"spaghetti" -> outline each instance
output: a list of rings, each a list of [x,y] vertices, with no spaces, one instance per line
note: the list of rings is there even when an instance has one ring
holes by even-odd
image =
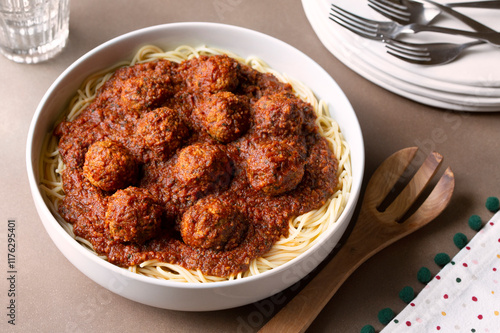
[[[79,114],[95,100],[97,92],[109,79],[118,68],[164,59],[177,63],[201,56],[225,54],[261,73],[271,73],[282,82],[291,84],[294,94],[312,106],[316,115],[316,122],[320,135],[328,141],[329,148],[338,161],[337,175],[338,183],[334,193],[322,207],[293,218],[289,219],[287,237],[281,237],[267,253],[251,261],[246,271],[227,277],[221,277],[203,274],[200,269],[190,270],[176,264],[167,263],[156,260],[148,260],[128,268],[132,272],[156,278],[187,282],[210,282],[237,279],[259,274],[288,262],[306,251],[319,241],[321,234],[330,229],[342,212],[348,200],[352,182],[349,148],[335,120],[329,116],[327,104],[323,100],[318,101],[311,90],[301,83],[270,68],[260,58],[252,57],[244,59],[224,50],[206,47],[193,48],[188,46],[182,46],[172,51],[166,52],[156,46],[148,45],[141,48],[130,62],[124,62],[90,76],[82,84],[75,97],[71,100],[68,110],[64,116],[64,121],[71,121],[77,118]],[[75,235],[73,231],[73,225],[64,220],[57,212],[64,197],[61,175],[65,167],[59,154],[57,137],[51,134],[46,137],[43,147],[44,154],[40,165],[42,178],[40,187],[47,197],[49,206],[63,228],[79,242],[90,251],[97,254],[93,249],[91,242]]]

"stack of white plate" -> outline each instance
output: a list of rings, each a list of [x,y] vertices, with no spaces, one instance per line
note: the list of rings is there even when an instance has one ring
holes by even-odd
[[[461,56],[451,63],[431,66],[408,63],[387,53],[383,42],[366,39],[351,32],[328,18],[332,3],[346,10],[370,19],[384,21],[388,20],[369,7],[367,0],[301,0],[307,17],[321,41],[330,52],[347,66],[362,76],[388,90],[415,101],[432,106],[459,111],[500,111],[500,48],[487,44],[477,45],[466,50]],[[500,10],[487,9],[455,8],[459,11],[500,32]],[[471,40],[463,37],[432,33],[421,33],[405,37],[406,41],[418,42],[463,42]],[[445,17],[436,21],[436,25],[451,27],[466,30],[472,30],[453,18]]]

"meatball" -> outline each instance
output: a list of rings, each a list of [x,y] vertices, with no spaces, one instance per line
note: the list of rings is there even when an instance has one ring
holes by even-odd
[[[255,143],[251,148],[246,158],[247,163],[246,172],[247,177],[250,184],[254,189],[261,191],[270,196],[274,196],[282,194],[295,188],[301,181],[304,174],[305,158],[305,147],[300,143],[290,140],[284,140],[282,141],[269,139],[262,142]]]
[[[180,182],[194,191],[198,191],[203,194],[226,188],[230,181],[232,169],[229,159],[227,155],[221,146],[204,143],[196,143],[182,149],[179,153],[175,166],[175,173],[176,177]]]
[[[248,100],[239,97],[230,92],[219,92],[215,94],[205,96],[202,102],[198,104],[194,111],[194,116],[200,121],[201,125],[210,136],[216,140],[223,143],[228,143],[235,140],[244,134],[250,126],[249,111]]]
[[[292,94],[287,92],[282,92],[276,94],[265,96],[259,99],[254,106],[254,118],[256,130],[266,134],[276,136],[294,134],[300,134],[304,120],[304,114],[302,110],[306,106],[299,98]]]
[[[200,248],[218,250],[230,250],[238,246],[244,237],[247,229],[247,224],[240,213],[235,210],[232,206],[215,197],[207,197],[200,200],[186,211],[183,215],[180,224],[180,230],[183,241],[188,245]]]
[[[154,200],[148,191],[144,189],[135,187],[128,187],[128,188],[116,191],[109,199],[105,217],[105,222],[113,239],[120,242],[131,242],[141,244],[155,236],[160,230],[163,212],[161,208]]]
[[[89,148],[85,155],[85,160],[83,168],[84,176],[95,186],[105,191],[114,191],[118,189],[124,188],[135,182],[138,174],[138,166],[134,158],[125,148],[114,142],[109,140],[94,142]]]
[[[121,106],[130,110],[138,112],[142,112],[159,106],[171,94],[172,90],[170,86],[170,80],[168,76],[160,77],[162,76],[145,76],[143,77],[135,77],[125,80],[121,88],[120,101]]]
[[[112,77],[108,80],[99,88],[96,100],[99,104],[112,109],[118,108],[119,109],[127,108],[133,111],[142,111],[151,107],[157,106],[167,97],[173,93],[172,70],[178,65],[166,60],[159,60],[122,67],[116,70]],[[149,93],[147,89],[152,89]]]
[[[125,80],[132,77],[161,77],[166,76],[171,77],[174,75],[177,65],[177,64],[168,60],[164,59],[159,60],[140,63],[134,64],[136,65],[122,67],[116,70],[113,78],[120,80]]]
[[[181,145],[183,141],[189,134],[187,126],[181,120],[176,111],[166,107],[161,107],[147,113],[138,121],[136,129],[136,134],[140,143],[139,145],[151,152],[151,158],[157,160],[163,160],[169,158]]]
[[[213,93],[220,91],[233,91],[238,85],[238,70],[240,66],[237,61],[225,55],[216,55],[214,56],[201,56],[188,62],[189,67],[186,80],[189,88],[196,90],[200,89],[202,90]]]

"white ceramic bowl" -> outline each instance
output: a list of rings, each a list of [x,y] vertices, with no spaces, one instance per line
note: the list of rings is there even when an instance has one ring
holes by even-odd
[[[360,191],[364,169],[364,148],[361,130],[355,114],[348,100],[333,79],[317,64],[303,53],[285,43],[274,38],[248,29],[214,23],[176,23],[150,27],[129,33],[105,43],[89,52],[74,63],[58,77],[43,97],[35,113],[29,131],[27,143],[27,168],[31,190],[37,210],[46,230],[57,247],[72,264],[91,279],[113,292],[135,301],[160,308],[190,311],[200,311],[217,310],[239,306],[261,300],[287,288],[308,274],[329,254],[344,232],[351,219]],[[257,276],[237,280],[204,284],[164,281],[138,275],[113,265],[89,252],[64,231],[47,206],[39,189],[39,175],[38,168],[43,138],[53,127],[54,123],[84,79],[89,75],[125,59],[131,58],[138,48],[145,44],[154,44],[168,50],[183,44],[195,46],[202,44],[229,50],[243,57],[255,55],[261,58],[273,68],[307,84],[318,97],[329,102],[330,112],[339,124],[351,148],[353,180],[351,194],[345,210],[332,229],[322,235],[322,240],[302,255],[282,266]]]

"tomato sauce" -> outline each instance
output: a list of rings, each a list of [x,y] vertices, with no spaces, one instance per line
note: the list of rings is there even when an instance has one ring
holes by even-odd
[[[96,98],[75,120],[61,122],[54,131],[59,140],[59,150],[65,166],[62,176],[65,197],[59,208],[60,214],[73,225],[75,234],[91,242],[96,252],[107,257],[110,262],[125,267],[153,259],[178,265],[210,275],[227,277],[246,270],[251,260],[265,254],[279,238],[287,235],[289,219],[322,206],[337,189],[337,162],[324,138],[319,135],[312,106],[295,96],[290,85],[281,82],[271,74],[262,74],[226,56],[203,56],[176,64],[165,59],[118,69],[98,91]]]

